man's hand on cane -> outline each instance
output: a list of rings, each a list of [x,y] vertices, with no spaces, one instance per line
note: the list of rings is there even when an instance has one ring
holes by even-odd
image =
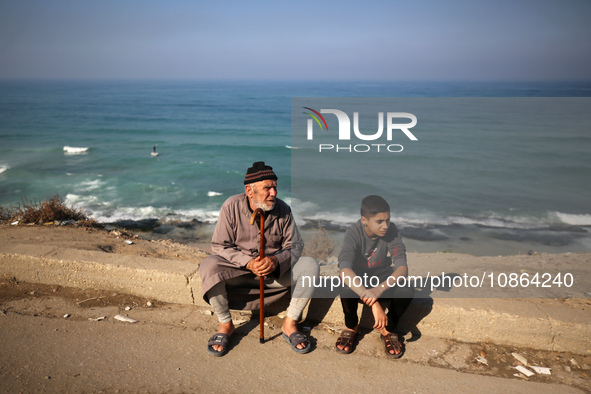
[[[247,263],[246,268],[253,272],[257,276],[261,277],[265,277],[273,273],[279,264],[278,259],[274,256],[267,256],[261,259],[260,255],[258,258],[252,259]]]

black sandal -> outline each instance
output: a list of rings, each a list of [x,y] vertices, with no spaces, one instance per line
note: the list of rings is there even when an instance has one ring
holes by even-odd
[[[402,345],[399,340],[397,334],[393,333],[389,333],[385,335],[381,335],[381,339],[385,346],[385,350],[387,355],[392,358],[397,359],[401,357],[403,353],[402,349]],[[391,349],[395,353],[390,353]],[[398,353],[395,352],[398,351]]]
[[[347,329],[342,331],[335,345],[337,352],[345,354],[349,354],[353,352],[357,333]],[[348,346],[349,350],[343,350]],[[339,348],[338,346],[339,345],[343,348]]]
[[[218,357],[222,356],[226,354],[228,350],[229,339],[229,335],[222,333],[216,333],[209,339],[208,343],[207,352],[212,355]],[[212,347],[215,345],[222,346],[224,350],[217,351]]]

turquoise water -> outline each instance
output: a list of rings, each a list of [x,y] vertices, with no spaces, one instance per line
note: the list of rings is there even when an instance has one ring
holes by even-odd
[[[338,230],[355,220],[362,188],[341,203],[332,205],[334,185],[319,177],[313,195],[292,201],[292,175],[301,177],[302,167],[293,168],[291,131],[291,98],[301,97],[591,97],[591,83],[405,83],[176,81],[172,82],[74,81],[0,81],[0,206],[18,203],[23,197],[40,200],[58,194],[71,202],[86,207],[99,221],[158,219],[160,223],[193,220],[214,224],[221,204],[228,196],[241,192],[245,169],[259,159],[273,166],[279,177],[280,197],[292,203],[301,226],[321,219]],[[591,206],[588,202],[591,140],[589,128],[540,129],[524,135],[499,134],[492,123],[489,130],[442,128],[438,133],[422,134],[420,149],[408,149],[391,163],[407,180],[392,194],[393,216],[407,239],[421,251],[441,250],[468,251],[478,254],[485,244],[503,244],[507,251],[534,249],[557,251],[590,251]],[[78,155],[63,151],[65,147],[89,148]],[[150,154],[155,144],[160,155],[155,158]]]

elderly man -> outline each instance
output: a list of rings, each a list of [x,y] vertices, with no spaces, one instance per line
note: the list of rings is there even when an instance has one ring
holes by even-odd
[[[228,198],[222,206],[216,228],[212,240],[212,255],[207,257],[200,266],[203,296],[204,300],[210,304],[219,321],[219,328],[217,333],[211,337],[208,343],[208,353],[218,357],[227,353],[229,338],[235,329],[229,309],[260,309],[259,292],[259,276],[265,277],[265,304],[270,303],[280,298],[292,287],[292,296],[282,328],[283,336],[295,352],[306,353],[310,350],[310,343],[304,334],[298,331],[297,322],[301,319],[303,311],[311,296],[313,289],[302,287],[302,277],[307,276],[313,278],[318,275],[319,269],[315,260],[308,257],[300,257],[304,246],[298,231],[289,206],[277,197],[277,177],[271,167],[262,162],[256,162],[247,171],[244,182],[245,186],[245,193]],[[250,226],[250,218],[258,207],[265,212],[264,230],[259,229],[260,224]],[[261,259],[259,252],[260,231],[264,231],[265,241],[265,257]]]

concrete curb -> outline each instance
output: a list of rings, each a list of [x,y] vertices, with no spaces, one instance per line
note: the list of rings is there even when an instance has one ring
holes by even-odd
[[[556,318],[551,306],[547,307],[532,304],[520,299],[443,299],[416,298],[398,326],[405,332],[410,332],[415,336],[423,335],[472,343],[486,342],[532,349],[591,354],[591,322],[586,314],[582,317],[562,313]],[[35,248],[35,254],[9,253],[18,251],[18,244],[3,247],[5,253],[0,253],[0,276],[17,278],[22,281],[82,288],[95,288],[131,294],[165,302],[210,307],[201,299],[201,283],[198,271],[198,262],[192,262],[71,249],[58,249],[41,245]],[[331,299],[313,299],[309,306],[307,318],[330,325],[342,325],[343,318],[339,301]]]

